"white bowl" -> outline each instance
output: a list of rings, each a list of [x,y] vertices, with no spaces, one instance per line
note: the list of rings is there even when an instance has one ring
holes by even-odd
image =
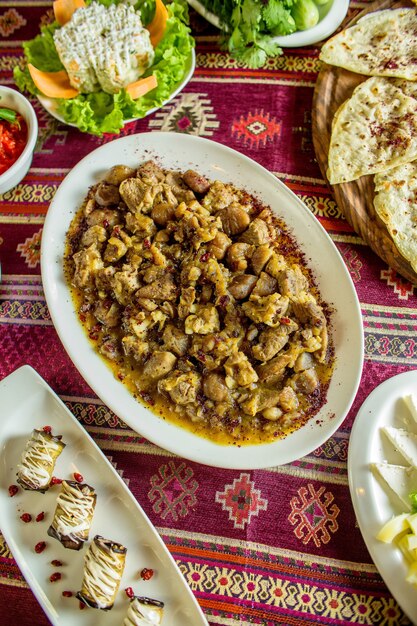
[[[0,108],[6,107],[15,110],[25,119],[28,129],[28,138],[26,146],[20,156],[10,168],[0,175],[0,195],[8,191],[17,185],[25,176],[31,164],[34,150],[38,134],[38,124],[35,112],[29,101],[19,92],[14,89],[0,85]]]
[[[332,35],[340,25],[345,17],[349,6],[349,0],[330,0],[327,4],[318,6],[320,18],[318,23],[312,28],[301,31],[297,31],[289,35],[273,37],[273,41],[283,48],[301,47],[317,43]],[[221,28],[220,20],[216,15],[207,10],[203,4],[197,0],[188,0],[189,5],[191,6],[210,23],[218,28]]]

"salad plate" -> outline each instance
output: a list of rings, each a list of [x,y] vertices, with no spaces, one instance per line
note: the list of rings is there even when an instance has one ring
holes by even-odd
[[[376,539],[378,532],[391,517],[405,511],[387,493],[371,471],[371,463],[386,462],[404,464],[403,460],[382,435],[381,428],[388,426],[411,429],[408,419],[408,411],[402,397],[415,393],[417,382],[417,371],[413,370],[390,378],[377,387],[369,396],[360,408],[352,429],[349,446],[348,461],[348,471],[350,492],[359,527],[369,552],[382,578],[397,602],[413,623],[417,623],[417,606],[415,600],[416,591],[414,586],[405,580],[408,572],[407,564],[400,550],[394,544],[386,544]],[[417,431],[416,424],[413,431]]]
[[[296,195],[273,175],[254,161],[230,148],[207,139],[179,133],[153,132],[127,136],[105,144],[80,161],[66,177],[57,191],[46,216],[42,240],[41,263],[43,286],[54,325],[67,352],[82,375],[101,400],[133,429],[157,445],[183,457],[208,465],[229,468],[255,468],[268,467],[290,462],[310,452],[322,444],[342,423],[356,394],[362,370],[363,356],[363,337],[361,313],[356,293],[347,268],[332,241],[318,221]],[[260,445],[221,445],[181,428],[151,412],[136,400],[110,370],[91,345],[79,321],[63,271],[63,261],[66,233],[89,188],[113,165],[122,164],[134,167],[152,158],[163,168],[183,170],[193,169],[210,179],[230,182],[254,195],[271,208],[283,219],[303,251],[323,299],[331,307],[331,331],[335,355],[335,366],[327,395],[327,404],[301,428],[283,439]]]
[[[23,575],[53,626],[100,626],[122,624],[130,602],[123,589],[131,586],[135,594],[161,600],[165,603],[163,623],[173,626],[209,626],[192,592],[158,533],[117,472],[70,411],[40,376],[30,366],[23,366],[0,382],[0,403],[3,410],[0,427],[1,473],[0,482],[0,527],[7,543]],[[59,541],[48,536],[47,531],[54,514],[59,485],[51,487],[45,494],[19,489],[15,497],[10,497],[8,487],[16,483],[16,466],[33,429],[41,429],[46,425],[50,426],[54,435],[61,434],[66,446],[57,461],[54,474],[64,479],[72,479],[74,472],[81,473],[84,481],[95,488],[97,499],[90,535],[90,540],[97,534],[121,543],[127,548],[126,564],[121,583],[113,609],[109,611],[92,609],[80,610],[75,594],[81,587],[86,546],[78,552],[64,548]],[[141,580],[140,573],[144,567],[155,570],[153,577],[146,581]],[[49,578],[58,568],[63,578],[52,583]],[[21,521],[20,516],[25,512],[31,514],[33,519],[28,524]],[[47,542],[43,552],[37,553],[33,547],[41,541]],[[62,567],[53,567],[51,561],[56,559],[62,562]],[[72,591],[73,597],[63,597],[62,591]],[[41,511],[45,518],[38,522],[34,519]]]
[[[179,94],[191,79],[195,69],[195,51],[192,49],[186,66],[184,76],[182,80],[174,86],[168,98],[158,106],[148,110],[142,117],[146,117],[163,107],[172,100],[175,96]],[[37,96],[38,100],[47,112],[60,122],[73,127],[77,127],[77,125],[66,121],[58,111],[58,104],[56,99],[46,97],[38,94]],[[123,124],[126,124],[141,118],[135,118],[126,119]]]
[[[318,6],[320,19],[318,23],[313,27],[309,29],[301,31],[297,31],[289,35],[272,37],[273,41],[283,48],[301,47],[313,44],[322,41],[334,33],[341,24],[347,13],[349,5],[349,0],[334,0]],[[189,5],[197,12],[209,22],[217,28],[221,28],[221,23],[217,15],[211,12],[198,0],[188,0]]]

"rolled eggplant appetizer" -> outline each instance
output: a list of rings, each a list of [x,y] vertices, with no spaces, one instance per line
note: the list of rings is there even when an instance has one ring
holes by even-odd
[[[134,596],[130,603],[126,618],[124,619],[123,626],[160,626],[163,617],[164,605],[163,602],[146,597]]]
[[[95,608],[105,610],[110,610],[113,606],[117,594],[124,569],[127,550],[124,546],[111,540],[96,535],[93,540],[85,556],[84,573],[81,590],[76,595],[78,599],[91,608]]]
[[[17,467],[17,481],[24,489],[29,490],[38,491],[43,493],[47,491],[50,485],[54,470],[56,461],[66,445],[62,440],[62,435],[54,436],[49,431],[34,429],[31,436],[26,445],[20,461]]]
[[[80,550],[85,542],[88,538],[94,512],[97,497],[94,489],[87,484],[81,484],[74,481],[63,481],[61,487],[61,491],[57,499],[55,513],[51,524],[48,530],[48,534],[60,541],[65,548],[76,550]]]

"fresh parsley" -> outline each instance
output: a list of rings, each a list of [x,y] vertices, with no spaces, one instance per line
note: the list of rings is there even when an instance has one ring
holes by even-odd
[[[282,49],[273,41],[273,37],[291,34],[297,29],[291,10],[298,0],[235,0],[201,0],[206,9],[219,17],[223,30],[223,42],[232,56],[250,67],[255,69],[263,66],[269,57],[273,57],[282,54]]]

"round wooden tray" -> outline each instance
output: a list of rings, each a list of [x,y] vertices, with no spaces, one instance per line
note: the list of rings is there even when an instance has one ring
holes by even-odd
[[[375,212],[373,203],[374,195],[374,186],[373,175],[363,177],[351,182],[329,186],[339,207],[352,227],[381,259],[412,283],[417,283],[417,275],[407,260],[400,254],[384,224]],[[313,143],[316,155],[323,177],[327,181],[328,154],[330,141],[332,121],[335,113],[341,104],[350,97],[355,87],[368,78],[364,76],[333,66],[323,64],[323,68],[319,73],[314,92],[312,115],[312,123]],[[382,9],[416,6],[406,0],[402,2],[397,2],[390,0],[377,0],[344,26],[351,25],[367,13]]]

